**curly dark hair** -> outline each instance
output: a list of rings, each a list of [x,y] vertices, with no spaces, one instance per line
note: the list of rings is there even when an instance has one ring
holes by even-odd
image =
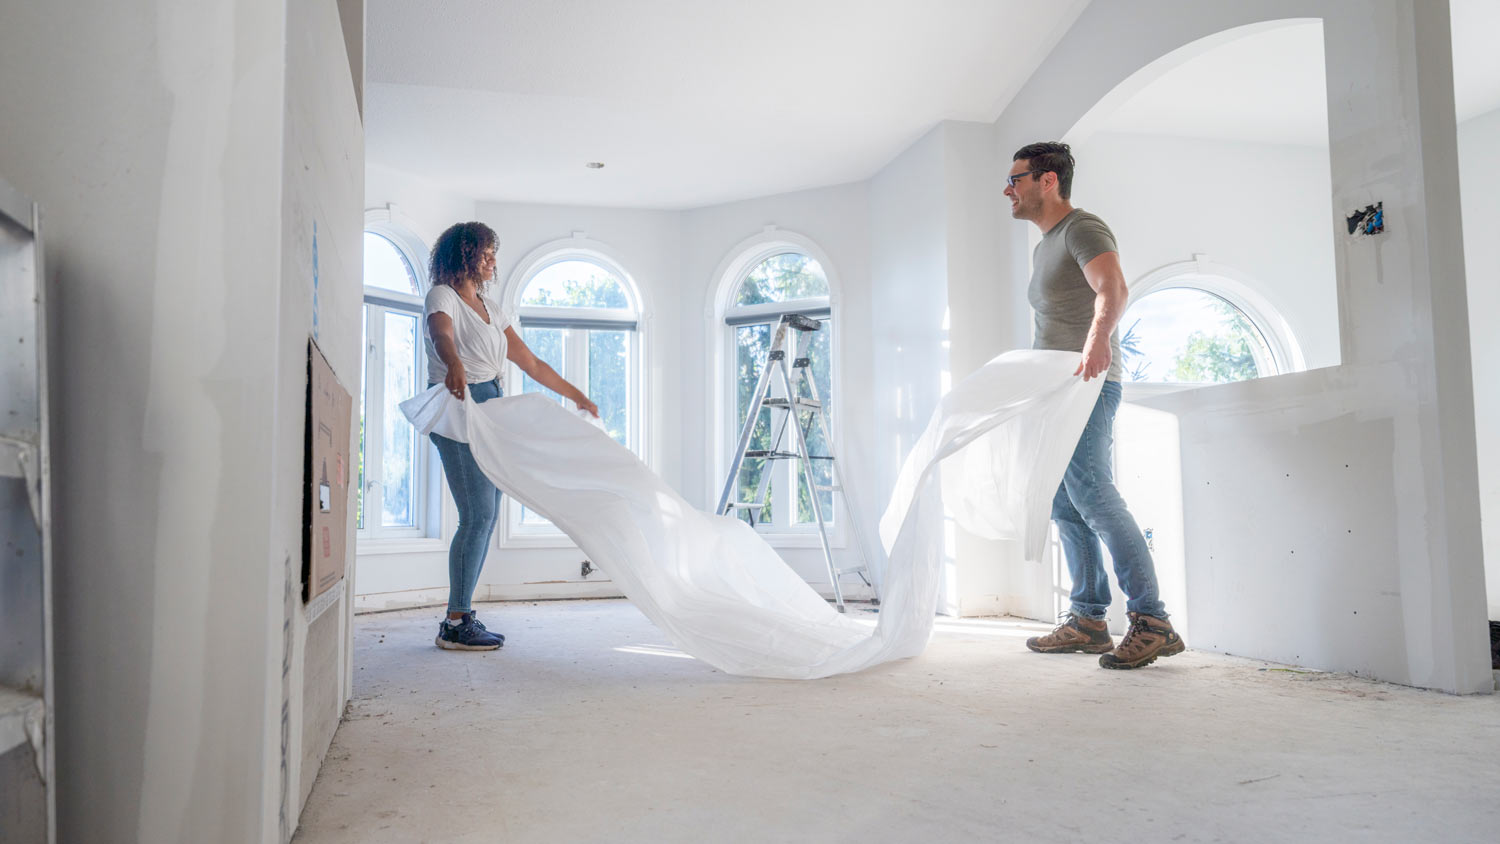
[[[430,261],[431,282],[457,287],[461,285],[466,278],[478,276],[484,253],[498,245],[498,239],[494,230],[482,222],[465,222],[452,225],[439,236],[432,249]]]
[[[1056,173],[1058,179],[1060,197],[1065,200],[1070,199],[1075,162],[1068,144],[1060,142],[1038,142],[1024,146],[1014,154],[1013,161],[1027,160],[1033,170]],[[1040,173],[1032,173],[1033,179],[1039,178]]]

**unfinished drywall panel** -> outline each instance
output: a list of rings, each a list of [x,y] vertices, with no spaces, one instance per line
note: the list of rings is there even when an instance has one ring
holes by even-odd
[[[0,36],[0,109],[6,128],[0,170],[40,204],[49,236],[46,258],[56,369],[53,437],[58,576],[53,595],[69,620],[57,627],[59,840],[68,841],[262,841],[265,793],[262,778],[275,646],[271,641],[269,507],[277,325],[284,16],[282,5],[218,0],[184,4],[84,0],[67,4],[8,4]],[[224,659],[222,638],[202,632],[235,630],[235,659]]]
[[[1217,645],[1206,620],[1234,613],[1227,603],[1261,608],[1258,626],[1292,632],[1294,662],[1370,672],[1385,679],[1464,693],[1491,687],[1485,644],[1472,403],[1456,189],[1457,173],[1445,4],[1392,0],[1356,5],[1311,0],[1230,5],[1144,0],[1090,6],[1002,116],[996,129],[1002,152],[1041,137],[1060,137],[1119,83],[1162,55],[1238,27],[1284,18],[1323,18],[1326,55],[1332,190],[1325,225],[1335,231],[1342,367],[1178,393],[1148,403],[1178,416],[1183,444],[1184,554],[1196,646]],[[1385,452],[1370,459],[1390,461],[1389,475],[1360,480],[1320,463],[1306,495],[1283,495],[1263,466],[1290,466],[1316,450],[1309,442],[1357,442]],[[1224,498],[1203,510],[1194,482],[1249,477],[1236,497],[1268,502],[1259,515],[1292,541],[1281,560],[1259,539],[1264,525],[1239,518]],[[1237,540],[1258,550],[1257,558],[1234,570],[1235,592],[1196,587],[1209,551]],[[1387,231],[1373,238],[1353,240],[1342,230],[1345,211],[1383,200]],[[1247,630],[1237,653],[1283,659],[1285,642]],[[1305,570],[1291,567],[1291,549],[1311,543],[1321,558]],[[1004,244],[1013,261],[1024,252],[1024,229],[1017,225]],[[1324,516],[1331,512],[1357,533],[1325,536]],[[1358,530],[1390,530],[1386,543],[1365,545]],[[1016,301],[1024,302],[1024,276],[1014,279]],[[1372,624],[1354,615],[1355,608],[1381,616]],[[1295,589],[1307,602],[1287,604],[1286,590]],[[1049,595],[1031,595],[1021,600],[1044,606]],[[1330,510],[1330,494],[1349,508]],[[1318,423],[1315,438],[1299,432]]]
[[[304,409],[309,395],[309,337],[326,363],[325,377],[344,387],[344,400],[331,403],[344,421],[329,420],[325,441],[329,478],[329,515],[354,512],[356,465],[338,466],[337,454],[357,455],[357,405],[347,395],[360,380],[362,310],[363,132],[345,47],[349,5],[333,0],[317,0],[287,5],[284,159],[281,174],[278,368],[275,458],[270,473],[275,482],[273,526],[276,570],[297,578],[298,568],[283,565],[284,560],[302,560],[306,445]],[[315,561],[324,549],[323,527],[343,532],[341,537],[327,536],[327,550],[339,556],[313,568],[305,605],[300,582],[291,584],[297,600],[285,602],[286,586],[279,578],[273,583],[278,650],[272,667],[278,679],[265,757],[278,763],[267,766],[268,824],[283,841],[290,839],[308,790],[339,721],[352,676],[350,625],[355,520],[332,518],[311,538]],[[312,483],[320,485],[323,467],[320,459]]]
[[[1500,271],[1488,249],[1489,232],[1500,231],[1500,206],[1493,198],[1500,195],[1500,160],[1493,151],[1500,149],[1500,109],[1459,124],[1458,137],[1463,224],[1466,233],[1464,251],[1470,326],[1470,347],[1472,356],[1479,483],[1485,565],[1488,619],[1500,619],[1500,388],[1495,381],[1489,315],[1500,312]]]
[[[343,692],[342,662],[339,651],[344,639],[340,630],[343,619],[342,600],[310,605],[302,666],[302,733],[299,786],[296,806],[305,805],[340,719],[329,714],[341,712],[346,697]]]
[[[364,52],[366,28],[365,0],[338,0],[337,7],[344,38],[346,57],[357,108],[362,118],[365,77],[365,67]]]

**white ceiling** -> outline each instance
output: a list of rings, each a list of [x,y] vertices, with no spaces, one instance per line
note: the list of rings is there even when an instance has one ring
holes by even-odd
[[[1311,22],[1251,29],[1252,34],[1216,46],[1180,62],[1125,100],[1100,108],[1108,114],[1091,115],[1086,130],[1319,146],[1327,146],[1327,107],[1321,22]],[[1500,107],[1500,51],[1493,46],[1494,33],[1500,28],[1500,3],[1495,0],[1451,0],[1456,111],[1460,122]]]
[[[1087,3],[1083,0],[1042,3],[1027,0],[646,0],[368,0],[367,12],[366,154],[372,162],[416,174],[454,192],[476,199],[672,209],[691,207],[865,179],[941,120],[993,121]],[[586,170],[589,161],[605,162],[603,170]]]

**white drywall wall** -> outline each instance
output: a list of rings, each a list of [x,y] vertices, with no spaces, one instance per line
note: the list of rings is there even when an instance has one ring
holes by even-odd
[[[274,712],[277,724],[266,757],[278,761],[266,773],[277,788],[278,815],[269,818],[284,839],[294,828],[352,689],[352,624],[355,545],[354,484],[350,484],[345,539],[346,577],[329,591],[338,593],[304,605],[301,600],[304,445],[303,409],[307,400],[307,338],[312,336],[352,400],[350,455],[357,449],[362,317],[363,131],[345,38],[350,32],[363,36],[362,3],[318,0],[287,5],[285,130],[281,225],[281,284],[274,458],[273,535],[281,553],[271,563],[294,560],[283,582],[272,581],[272,621],[291,639],[272,659],[280,694]]]
[[[391,168],[373,160],[367,160],[365,170],[365,206],[367,211],[389,210],[393,212],[392,222],[408,230],[430,248],[440,233],[453,223],[475,220],[477,204],[473,198],[447,192],[421,177]]]
[[[59,841],[278,841],[285,571],[300,560],[304,369],[288,363],[305,348],[310,300],[285,301],[283,252],[284,169],[313,150],[282,156],[287,137],[317,139],[317,149],[333,157],[294,181],[314,187],[331,171],[359,181],[358,123],[333,0],[306,10],[320,33],[331,20],[348,109],[332,115],[293,114],[294,131],[284,121],[288,85],[310,85],[324,93],[333,60],[287,78],[287,12],[281,5],[217,0],[194,3],[80,1],[75,3],[11,5],[0,28],[1,174],[41,204],[51,311],[56,549]],[[348,284],[352,267],[324,254],[324,288]],[[353,223],[329,223],[331,242]]]
[[[1339,363],[1339,339],[1332,228],[1328,225],[1330,186],[1328,149],[1304,146],[1240,143],[1206,139],[1096,132],[1073,146],[1078,168],[1073,187],[1074,205],[1100,215],[1118,236],[1126,278],[1131,282],[1164,265],[1192,261],[1196,255],[1240,271],[1285,319],[1300,346],[1309,369]]]
[[[1488,250],[1491,233],[1500,230],[1500,207],[1494,199],[1500,195],[1500,124],[1500,110],[1495,110],[1458,125],[1460,177],[1472,360],[1480,499],[1482,508],[1488,619],[1500,619],[1500,389],[1495,376],[1496,352],[1491,338],[1494,334],[1493,315],[1500,312],[1500,287],[1495,258]]]
[[[1473,411],[1456,189],[1457,169],[1446,4],[1387,0],[1357,6],[1313,0],[1228,5],[1145,0],[1128,4],[1092,4],[1002,116],[996,128],[1003,153],[1040,137],[1060,137],[1115,86],[1144,66],[1179,47],[1230,28],[1276,18],[1323,17],[1327,60],[1332,195],[1324,225],[1335,232],[1343,365],[1336,368],[1178,393],[1143,403],[1177,415],[1180,426],[1187,590],[1196,646],[1326,668],[1360,671],[1383,679],[1461,692],[1487,690],[1491,685],[1484,631]],[[1353,240],[1342,234],[1342,213],[1377,199],[1385,202],[1387,232],[1379,238]],[[1025,249],[1025,232],[1018,223],[1004,243],[1012,260]],[[1050,606],[1050,593],[1016,596],[1039,614]],[[1025,308],[1023,275],[1013,279],[1016,309]]]
[[[902,153],[870,181],[872,364],[876,374],[868,402],[874,448],[867,453],[874,473],[872,492],[877,518],[894,484],[904,458],[921,433],[941,394],[943,377],[947,369],[947,296],[948,262],[944,129],[940,124]]]

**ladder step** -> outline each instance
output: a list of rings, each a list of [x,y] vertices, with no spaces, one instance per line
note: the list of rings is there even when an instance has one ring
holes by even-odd
[[[840,569],[836,569],[836,575],[841,576],[854,573],[863,574],[867,573],[867,569],[864,565]]]
[[[843,489],[841,485],[815,485],[815,489],[820,492],[842,492]]]
[[[805,409],[822,409],[822,402],[810,399],[800,398],[795,401],[797,407]],[[789,401],[784,398],[767,398],[762,401],[762,406],[767,407],[785,408],[789,406]]]
[[[743,454],[747,458],[757,458],[777,460],[778,459],[800,459],[800,455],[795,452],[767,450],[748,450]]]
[[[734,509],[745,510],[759,510],[768,505],[743,502],[733,502],[729,506]]]

